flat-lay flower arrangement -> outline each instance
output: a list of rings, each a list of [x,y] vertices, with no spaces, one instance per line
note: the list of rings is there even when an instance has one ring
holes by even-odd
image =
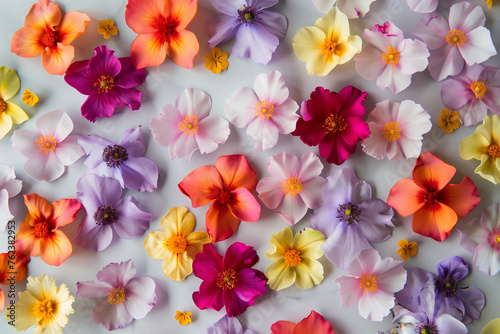
[[[0,46],[0,288],[1,332],[27,331],[35,333],[103,333],[114,330],[124,333],[386,333],[421,334],[500,333],[500,305],[497,292],[500,263],[500,66],[497,54],[500,26],[498,4],[489,0],[300,0],[198,0],[40,1],[2,3]]]

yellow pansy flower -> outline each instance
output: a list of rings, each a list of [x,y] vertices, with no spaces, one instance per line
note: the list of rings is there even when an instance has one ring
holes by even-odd
[[[192,322],[191,317],[190,317],[192,313],[190,312],[186,312],[176,311],[175,319],[182,325],[186,325]]]
[[[412,241],[413,242],[408,242],[407,240],[403,239],[401,240],[400,240],[398,244],[400,248],[397,252],[397,254],[401,256],[402,259],[406,261],[407,260],[411,257],[416,255],[418,251],[417,243]]]
[[[2,65],[0,68],[0,140],[11,130],[13,124],[21,124],[29,118],[22,108],[8,100],[16,94],[20,87],[20,80],[16,72],[13,70]]]
[[[206,62],[205,63],[205,67],[212,72],[216,74],[222,72],[220,71],[225,70],[227,69],[229,64],[227,60],[228,56],[229,55],[225,52],[221,52],[220,48],[214,47],[212,50],[212,54],[210,55],[205,55],[204,58]]]
[[[23,94],[23,98],[22,99],[24,103],[31,107],[35,105],[39,100],[38,96],[34,94],[28,89],[26,89]]]
[[[116,36],[118,33],[118,29],[116,26],[114,21],[110,19],[105,19],[107,20],[100,20],[99,23],[98,32],[103,35],[105,39],[109,39],[111,35]]]

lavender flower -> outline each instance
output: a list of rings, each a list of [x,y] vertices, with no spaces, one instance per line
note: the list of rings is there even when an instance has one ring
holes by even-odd
[[[231,318],[226,315],[224,315],[221,319],[216,322],[213,326],[204,330],[201,334],[258,334],[254,331],[248,329],[244,331],[242,326],[236,317],[231,317]]]

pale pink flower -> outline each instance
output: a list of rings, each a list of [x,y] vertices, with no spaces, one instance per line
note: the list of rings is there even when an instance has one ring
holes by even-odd
[[[267,172],[272,176],[261,179],[257,185],[256,189],[260,198],[268,208],[273,209],[285,219],[288,223],[293,225],[303,218],[309,208],[316,209],[324,204],[321,192],[321,190],[326,180],[319,176],[323,168],[321,162],[317,156],[310,152],[302,156],[301,161],[295,156],[282,152],[268,158]]]
[[[70,135],[73,129],[73,122],[67,113],[62,110],[54,110],[39,117],[36,121],[36,125],[37,129],[26,129],[16,130],[11,138],[12,144],[12,149],[18,151],[24,156],[28,158],[24,167],[25,172],[36,180],[50,182],[60,177],[65,172],[65,167],[73,164],[86,153],[77,141],[78,135]]]
[[[9,204],[9,199],[17,195],[21,191],[22,185],[22,181],[17,179],[14,171],[14,167],[2,164],[0,164],[0,232],[5,232],[6,227],[9,221],[15,217],[10,213]]]
[[[403,266],[403,261],[397,261],[390,258],[384,258],[383,260],[375,249],[365,249],[353,261],[349,267],[349,274],[352,276],[342,276],[335,281],[339,284],[338,294],[341,296],[341,303],[343,307],[353,307],[357,302],[360,315],[364,318],[373,321],[380,321],[389,314],[395,303],[394,293],[402,289],[406,282],[407,273]]]
[[[376,0],[317,0],[313,0],[314,4],[318,10],[326,14],[336,2],[338,9],[344,13],[349,18],[354,18],[363,17],[369,10],[370,4]]]
[[[211,108],[211,100],[209,95],[202,91],[197,89],[188,88],[182,91],[176,98],[175,106],[171,105],[166,105],[161,108],[159,117],[152,118],[149,124],[154,140],[161,145],[169,148],[169,153],[172,160],[178,157],[186,157],[188,162],[193,152],[199,149],[202,154],[210,153],[216,150],[219,144],[225,143],[229,135],[230,131],[228,121],[217,115],[209,115]]]
[[[387,156],[388,160],[399,159],[417,158],[420,154],[422,145],[423,134],[429,132],[432,127],[430,116],[421,106],[410,100],[405,100],[400,103],[387,100],[376,104],[376,106],[370,113],[367,120],[371,133],[369,137],[363,140],[362,145],[364,152],[380,160]]]
[[[438,0],[407,0],[407,3],[411,10],[415,12],[422,13],[429,13],[435,11],[438,5]]]
[[[429,51],[424,43],[417,40],[405,39],[402,31],[391,22],[386,22],[382,25],[375,24],[370,30],[365,29],[362,36],[365,41],[371,44],[363,47],[360,53],[354,56],[354,58],[357,72],[366,79],[371,80],[377,78],[377,86],[383,89],[388,88],[395,94],[407,88],[411,82],[411,78],[414,73],[424,71],[428,64]]]
[[[247,127],[247,134],[257,142],[253,147],[257,150],[266,150],[276,145],[278,139],[279,133],[287,134],[292,132],[295,128],[296,121],[300,117],[295,113],[298,109],[298,104],[289,97],[289,91],[285,84],[280,72],[275,70],[266,74],[264,73],[258,75],[254,83],[254,90],[247,87],[240,88],[231,96],[228,99],[225,106],[225,112],[230,122],[239,128]]]

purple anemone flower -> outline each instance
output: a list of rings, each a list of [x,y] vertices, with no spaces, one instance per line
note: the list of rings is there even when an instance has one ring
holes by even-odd
[[[137,206],[136,200],[131,196],[121,198],[122,192],[122,188],[119,182],[112,178],[101,177],[93,174],[85,174],[79,180],[77,184],[77,196],[79,201],[84,207],[87,214],[80,225],[73,241],[84,248],[94,251],[100,251],[108,247],[112,241],[114,229],[119,236],[124,239],[132,239],[137,238],[144,234],[149,227],[149,223],[152,218],[152,214],[141,211]]]
[[[158,170],[155,164],[150,160],[141,156],[145,151],[145,147],[140,126],[135,129],[131,128],[124,131],[118,143],[96,135],[92,135],[82,136],[78,138],[78,143],[82,146],[85,151],[87,158],[84,163],[89,169],[89,172],[100,176],[111,177],[119,181],[120,185],[129,189],[139,191],[147,191],[151,192],[156,189],[158,178]]]
[[[393,211],[386,203],[377,198],[372,198],[371,187],[368,183],[359,180],[352,169],[345,168],[334,172],[330,175],[322,189],[322,195],[327,204],[315,210],[310,216],[311,227],[322,232],[327,238],[326,242],[320,247],[330,262],[341,269],[347,269],[351,263],[362,250],[372,248],[370,242],[380,242],[387,239],[392,232],[386,226],[394,226],[391,220],[393,216]]]
[[[211,37],[207,44],[212,48],[236,36],[236,40],[232,48],[232,54],[240,58],[251,58],[254,62],[266,65],[270,60],[278,45],[285,37],[287,29],[287,22],[285,16],[275,12],[264,10],[276,4],[279,0],[210,0],[213,6],[221,13],[211,17],[206,22],[206,27]]]
[[[64,79],[71,86],[78,90],[81,94],[88,95],[88,97],[81,108],[82,115],[92,122],[101,117],[110,117],[113,115],[115,108],[126,106],[133,110],[138,110],[141,105],[141,99],[142,93],[134,88],[143,83],[146,77],[145,69],[135,69],[132,65],[130,57],[117,58],[113,55],[114,51],[110,50],[105,45],[94,48],[95,56],[88,60],[74,62],[67,70]]]

